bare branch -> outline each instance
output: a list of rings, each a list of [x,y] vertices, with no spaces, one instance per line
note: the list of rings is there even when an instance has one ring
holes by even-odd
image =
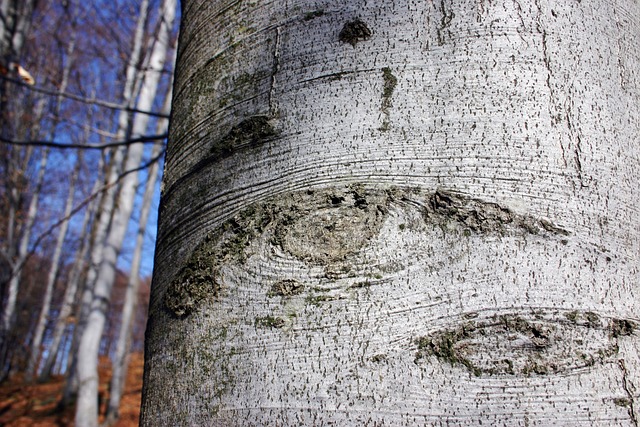
[[[161,159],[165,153],[164,148],[159,154],[140,166],[123,172],[115,181],[109,184],[106,184],[80,202],[68,215],[59,219],[37,237],[31,246],[31,247],[23,261],[15,271],[21,271],[24,266],[44,239],[48,236],[58,227],[63,223],[68,220],[81,210],[96,197],[108,189],[117,184],[126,176],[132,173],[136,173],[149,167],[153,164]],[[10,280],[10,276],[7,280]]]
[[[62,149],[102,149],[128,145],[136,143],[151,143],[158,144],[167,138],[168,134],[164,133],[165,134],[143,136],[122,141],[100,144],[66,144],[53,141],[15,141],[0,136],[0,142],[2,143],[21,146],[41,146]]]
[[[40,87],[34,85],[30,85],[18,79],[16,79],[0,74],[0,79],[7,81],[20,86],[25,87],[33,91],[54,96],[59,96],[90,105],[95,105],[113,110],[126,111],[134,113],[138,113],[156,117],[169,118],[169,115],[161,113],[141,110],[124,105],[112,102],[100,100],[93,98],[86,98],[73,94],[64,92],[63,94],[56,90],[51,90]]]

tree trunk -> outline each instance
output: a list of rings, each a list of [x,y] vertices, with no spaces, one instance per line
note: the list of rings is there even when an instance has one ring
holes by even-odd
[[[42,304],[31,344],[31,351],[25,375],[26,380],[30,382],[35,378],[40,360],[41,346],[49,314],[53,292],[58,273],[61,256],[69,225],[75,194],[75,184],[78,178],[84,154],[78,152],[75,166],[69,180],[69,186],[67,198],[62,216],[63,220],[58,231],[55,248],[51,260],[51,267],[48,273]],[[59,92],[61,94],[65,92],[68,85],[72,62],[71,58],[75,50],[76,42],[76,36],[74,32],[65,53],[68,59],[64,67]],[[58,95],[54,109],[54,118],[59,116],[63,97]],[[47,138],[53,140],[55,136],[55,130],[59,122],[56,118]]]
[[[82,160],[82,153],[77,153],[78,160],[69,180],[69,191],[62,218],[66,218],[60,226],[54,252],[51,259],[51,267],[47,275],[47,281],[45,285],[45,292],[39,314],[31,345],[31,352],[25,375],[26,381],[31,381],[38,375],[38,365],[40,361],[41,347],[44,334],[51,307],[51,302],[54,288],[58,274],[63,245],[68,231],[70,215],[72,211],[75,192],[75,184],[79,174]]]
[[[634,0],[553,1],[549,0],[321,1],[281,0],[262,2],[185,0],[148,325],[141,426],[201,425],[216,426],[303,425],[377,426],[452,425],[637,425],[640,418],[640,326],[638,201],[640,112],[640,3]]]
[[[15,323],[17,299],[23,267],[26,262],[29,255],[29,246],[31,235],[38,211],[40,196],[49,157],[49,148],[42,149],[37,178],[34,183],[33,191],[19,242],[16,256],[11,267],[11,275],[8,284],[6,301],[3,308],[1,319],[2,323],[0,327],[0,360],[3,365],[0,374],[0,378],[4,379],[11,372],[12,358],[12,350],[9,348],[15,343],[13,338],[13,327]]]
[[[82,247],[75,259],[68,286],[64,298],[60,313],[61,318],[69,318],[75,311],[73,322],[71,342],[67,351],[68,355],[66,359],[66,379],[61,402],[61,406],[66,406],[73,402],[77,393],[77,351],[79,338],[84,327],[88,314],[95,275],[92,279],[89,274],[94,270],[92,261],[97,252],[96,247],[103,245],[102,241],[98,242],[98,236],[101,223],[100,218],[104,212],[100,209],[105,206],[105,201],[108,195],[103,186],[102,176],[98,175],[95,180],[91,194],[100,194],[99,198],[94,198],[87,207],[83,224],[83,236],[88,228],[88,235],[82,243]],[[54,334],[55,341],[57,334],[64,332],[64,328],[58,320]],[[106,157],[103,152],[99,162],[98,171],[103,170]],[[104,168],[107,176],[106,169],[110,169],[113,165]],[[77,292],[81,284],[81,290]],[[57,330],[60,326],[63,330]]]
[[[121,181],[121,187],[98,269],[91,302],[89,315],[79,343],[77,360],[78,392],[75,421],[76,425],[90,427],[97,426],[98,406],[98,360],[99,346],[106,319],[107,310],[116,273],[117,259],[127,230],[133,207],[138,179],[137,172],[126,174]],[[162,24],[150,54],[149,69],[144,72],[144,78],[136,106],[141,111],[151,111],[170,45],[169,41],[176,10],[176,0],[162,0]],[[144,144],[130,144],[124,166],[124,171],[132,171],[139,167],[144,153]],[[137,114],[134,118],[132,125],[132,134],[134,138],[146,133],[149,116]]]
[[[119,331],[114,358],[110,388],[109,402],[107,407],[106,424],[112,424],[118,419],[120,403],[127,376],[132,335],[138,299],[140,281],[139,277],[142,260],[142,254],[147,228],[147,222],[155,192],[159,166],[159,162],[154,162],[148,171],[142,203],[134,251],[132,259],[128,282],[122,310],[121,325]],[[166,94],[161,113],[168,115],[170,111],[171,101],[171,87]],[[166,133],[168,124],[166,119],[158,120],[156,134]],[[162,153],[163,145],[158,144],[153,147],[151,158],[156,158]]]
[[[92,307],[94,289],[106,244],[108,230],[111,224],[116,202],[119,175],[124,171],[126,145],[112,150],[106,174],[104,193],[101,198],[97,217],[92,227],[90,262],[80,301],[78,320],[75,326],[72,344],[72,351],[69,362],[70,371],[65,388],[63,402],[70,402],[72,394],[77,394],[79,372],[78,365],[80,339],[83,335]],[[149,0],[141,0],[136,27],[133,37],[131,53],[128,62],[123,86],[122,103],[130,107],[135,106],[137,93],[135,90],[136,82],[142,74],[137,68],[141,56],[144,31],[148,15]],[[90,389],[84,401],[88,406],[86,410],[87,417],[93,418],[97,403],[97,354],[85,355],[86,367]],[[120,111],[116,136],[116,140],[124,140],[131,136],[131,113],[127,111]],[[100,337],[93,337],[91,346],[99,347]],[[96,357],[95,362],[89,360],[88,357]],[[96,370],[91,372],[95,364]],[[96,396],[92,395],[95,388]]]
[[[91,237],[85,237],[88,233],[90,221],[94,216],[98,200],[95,199],[90,202],[86,208],[79,235],[82,236],[79,247],[74,258],[73,265],[69,274],[59,313],[54,326],[52,336],[50,347],[39,377],[39,381],[44,382],[52,375],[53,368],[60,349],[60,345],[67,326],[76,304],[76,297],[82,274],[86,270],[87,256],[89,250]],[[101,177],[97,177],[90,194],[95,194],[101,186]],[[68,358],[72,358],[71,354]]]

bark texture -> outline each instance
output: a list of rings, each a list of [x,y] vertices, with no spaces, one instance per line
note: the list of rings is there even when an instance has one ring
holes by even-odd
[[[598,1],[503,0],[379,1],[192,1],[184,1],[170,140],[168,148],[147,340],[141,425],[376,425],[638,425],[640,418],[640,333],[638,197],[640,112],[640,4],[634,0]]]

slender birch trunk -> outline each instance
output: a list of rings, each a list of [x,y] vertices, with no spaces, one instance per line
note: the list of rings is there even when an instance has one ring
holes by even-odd
[[[87,278],[87,282],[92,289],[97,276],[97,270],[102,259],[102,252],[104,248],[106,236],[111,223],[113,212],[115,208],[115,200],[119,186],[115,185],[123,171],[127,147],[123,146],[113,150],[109,165],[109,171],[107,175],[105,184],[106,188],[99,211],[99,215],[95,232],[95,243],[92,247],[91,262]],[[137,92],[134,92],[136,81],[140,79],[141,74],[137,69],[137,65],[141,58],[144,29],[148,14],[149,0],[143,0],[141,4],[130,58],[127,67],[122,97],[124,104],[130,107],[134,105]],[[124,140],[131,135],[131,113],[122,110],[119,115],[118,129],[116,133],[116,140]]]
[[[26,218],[22,230],[17,253],[12,265],[10,278],[7,289],[7,299],[3,308],[2,317],[2,322],[0,334],[0,348],[2,352],[1,359],[4,363],[2,375],[8,374],[11,369],[11,353],[8,347],[13,340],[11,334],[15,320],[15,312],[22,270],[29,254],[29,245],[32,231],[38,211],[39,200],[42,186],[46,172],[49,154],[49,149],[46,148],[42,150],[38,173],[29,205]]]
[[[37,374],[37,370],[40,359],[42,341],[44,334],[49,313],[56,279],[58,274],[60,260],[69,225],[70,218],[73,206],[75,191],[75,184],[80,172],[80,168],[84,157],[83,153],[78,153],[75,167],[69,179],[69,183],[68,194],[63,214],[64,219],[58,231],[58,235],[51,262],[51,267],[47,276],[42,304],[32,340],[30,357],[25,374],[26,381],[31,382]],[[76,40],[76,35],[74,32],[66,50],[66,55],[68,59],[63,70],[59,92],[64,93],[68,85],[69,77],[73,62],[71,58],[75,50]],[[58,117],[63,99],[62,96],[58,96],[54,110],[54,116]],[[49,138],[53,140],[55,136],[55,132],[56,124],[54,124],[50,133]]]
[[[48,273],[44,293],[42,304],[36,327],[31,344],[31,352],[25,375],[27,381],[32,381],[37,374],[37,370],[41,352],[42,341],[50,310],[54,286],[58,275],[60,259],[62,254],[63,246],[69,226],[69,220],[67,219],[60,226],[59,232],[51,262],[51,267]],[[78,177],[83,156],[78,152],[78,159],[69,180],[69,193],[67,197],[63,214],[65,218],[69,218],[72,212],[75,188],[75,183]]]
[[[91,306],[92,297],[98,268],[105,242],[105,237],[112,217],[117,182],[112,180],[113,174],[121,168],[122,157],[118,155],[119,149],[111,150],[111,156],[108,156],[108,164],[105,168],[105,181],[98,184],[102,189],[100,198],[95,211],[95,216],[91,225],[91,232],[88,246],[89,254],[89,260],[82,285],[76,310],[76,321],[74,326],[67,366],[67,374],[62,403],[65,406],[74,400],[78,390],[77,371],[77,362],[79,341],[87,322]]]
[[[87,323],[93,297],[93,291],[98,273],[98,269],[102,259],[108,231],[112,220],[118,189],[117,181],[124,168],[124,161],[127,147],[123,146],[112,150],[107,169],[104,192],[99,205],[97,218],[92,227],[92,236],[90,248],[90,262],[80,300],[80,307],[78,311],[78,320],[75,327],[72,348],[72,352],[68,365],[70,369],[64,393],[63,401],[68,402],[77,391],[78,385],[77,378],[77,362],[79,347],[79,340]],[[132,49],[126,71],[122,97],[124,106],[134,107],[136,98],[135,85],[141,74],[136,68],[141,56],[145,24],[148,16],[149,0],[143,0],[140,5],[139,13],[133,40]],[[116,140],[124,140],[131,135],[131,114],[126,111],[120,111],[116,136]]]
[[[133,207],[138,179],[138,173],[130,173],[121,180],[121,186],[114,214],[106,240],[94,287],[90,311],[85,328],[80,339],[78,350],[78,396],[75,421],[77,425],[92,427],[97,425],[98,406],[97,393],[98,382],[97,363],[100,341],[106,318],[106,314],[113,284],[115,280],[117,259],[128,225]],[[169,48],[169,41],[177,5],[175,0],[163,0],[161,8],[162,22],[150,55],[149,68],[144,74],[144,79],[137,102],[137,108],[146,111],[150,110],[155,99],[158,86]],[[128,171],[137,168],[140,164],[144,150],[144,144],[132,144],[128,150],[124,169]],[[137,114],[134,118],[132,129],[132,136],[139,136],[146,132],[149,116]]]
[[[86,272],[87,256],[91,245],[90,240],[91,233],[87,232],[90,230],[91,220],[94,216],[99,199],[95,199],[89,203],[86,209],[80,231],[80,236],[82,236],[78,250],[75,256],[63,298],[59,314],[54,325],[50,347],[39,377],[39,381],[46,381],[51,375],[56,359],[59,355],[61,342],[66,330],[69,321],[75,307],[80,305],[76,297],[83,272]],[[96,194],[102,184],[102,177],[97,177],[90,194]],[[78,323],[77,315],[74,323]],[[68,358],[72,358],[72,351]],[[101,170],[100,165],[96,170]]]
[[[128,283],[123,305],[121,322],[113,365],[106,419],[107,424],[113,424],[119,417],[119,407],[127,376],[129,361],[131,341],[136,308],[137,308],[140,279],[139,278],[143,247],[147,228],[147,222],[155,190],[156,181],[159,171],[159,161],[149,167],[141,208],[135,247],[132,259]],[[172,92],[170,87],[165,96],[165,100],[161,112],[168,115],[170,113]],[[161,134],[167,131],[168,123],[166,119],[158,120],[156,133]],[[164,148],[162,144],[156,144],[151,152],[151,159],[159,156]]]
[[[458,426],[497,425],[638,426],[640,415],[640,230],[638,222],[640,167],[640,3],[636,0],[551,0],[325,1],[279,0],[260,2],[184,0],[178,59],[146,343],[141,426]]]

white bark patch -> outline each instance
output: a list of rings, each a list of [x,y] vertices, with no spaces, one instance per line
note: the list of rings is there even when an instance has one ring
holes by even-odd
[[[219,285],[215,298],[202,298],[188,316],[171,324],[171,329],[156,337],[181,356],[171,360],[156,356],[157,372],[172,372],[177,378],[188,378],[189,384],[175,397],[177,414],[166,425],[181,423],[180,406],[201,415],[193,424],[207,425],[212,417],[222,425],[270,424],[270,417],[281,416],[284,424],[313,425],[313,414],[328,410],[321,423],[328,423],[341,407],[353,407],[365,414],[370,406],[410,413],[416,405],[427,403],[426,420],[433,421],[467,395],[489,406],[484,389],[523,384],[536,396],[552,383],[559,389],[598,390],[598,410],[627,414],[631,400],[620,384],[633,388],[632,363],[625,378],[617,369],[603,379],[602,373],[627,354],[623,349],[637,340],[637,320],[622,309],[616,312],[590,302],[594,295],[607,295],[617,253],[600,251],[568,231],[564,224],[534,216],[492,199],[442,189],[429,191],[410,188],[352,185],[288,192],[258,201],[226,220],[195,248],[191,257],[207,254],[217,273],[212,275]],[[601,286],[590,294],[580,287],[591,279]],[[577,267],[566,261],[567,254],[585,261]],[[441,398],[444,390],[453,390],[449,400]],[[558,408],[543,406],[543,413],[555,412]]]

